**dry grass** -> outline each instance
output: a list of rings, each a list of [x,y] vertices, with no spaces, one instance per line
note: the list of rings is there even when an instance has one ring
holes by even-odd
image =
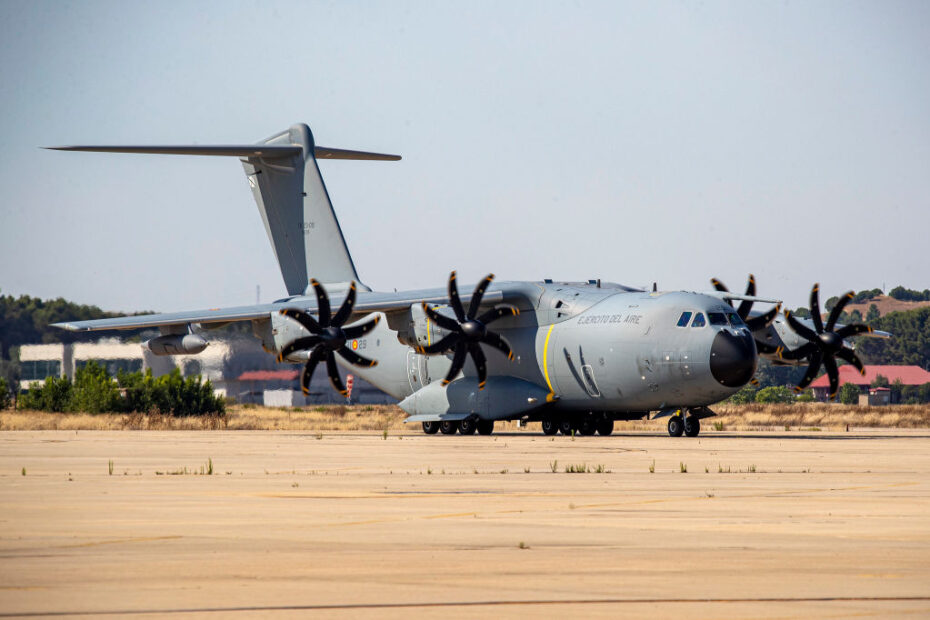
[[[930,405],[896,405],[881,407],[860,407],[856,405],[817,403],[771,404],[752,403],[743,405],[720,404],[713,407],[718,416],[703,423],[712,429],[714,424],[722,424],[725,430],[776,429],[783,430],[786,426],[794,430],[816,428],[827,430],[845,429],[847,425],[851,427],[896,428],[930,428]]]
[[[7,410],[0,412],[0,430],[290,430],[335,431],[361,430],[398,431],[404,429],[403,420],[407,415],[395,405],[367,405],[351,406],[335,405],[288,409],[243,405],[230,406],[225,417],[176,417],[161,415],[129,414],[114,414],[52,413],[37,411],[19,411]]]
[[[332,405],[290,409],[243,405],[230,406],[225,417],[194,417],[178,418],[160,415],[126,414],[60,414],[35,411],[0,410],[0,430],[260,430],[337,431],[420,432],[420,424],[404,425],[405,413],[396,405]],[[702,421],[702,431],[731,430],[841,430],[849,427],[896,428],[930,428],[930,405],[899,405],[884,407],[864,407],[819,403],[800,403],[785,405],[755,403],[744,405],[719,404],[713,407],[719,416]],[[617,432],[640,430],[652,431],[664,430],[667,418],[650,421],[617,422]],[[497,422],[496,431],[539,433],[539,425],[535,423],[521,429],[513,422]]]

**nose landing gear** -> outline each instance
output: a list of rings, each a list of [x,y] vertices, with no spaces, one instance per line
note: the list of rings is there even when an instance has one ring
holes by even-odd
[[[692,409],[679,409],[670,414],[668,422],[668,432],[670,436],[677,437],[684,435],[690,437],[698,437],[701,428],[700,421],[702,418],[716,416],[708,407],[697,407]]]

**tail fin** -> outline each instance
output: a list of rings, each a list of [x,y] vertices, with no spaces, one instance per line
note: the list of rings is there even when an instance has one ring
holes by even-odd
[[[336,291],[358,277],[317,163],[317,159],[381,160],[390,161],[400,160],[399,156],[317,147],[307,124],[296,124],[256,145],[210,146],[85,146],[51,147],[60,150],[107,152],[235,156],[241,159],[285,282],[289,295],[308,293],[309,281],[312,276],[325,284],[329,290]],[[370,290],[360,283],[360,290]]]

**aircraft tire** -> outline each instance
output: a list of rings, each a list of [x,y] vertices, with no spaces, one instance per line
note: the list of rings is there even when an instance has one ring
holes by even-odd
[[[439,431],[439,423],[434,421],[430,421],[428,422],[422,422],[422,426],[423,432],[430,435],[435,434]]]
[[[456,421],[441,421],[439,424],[439,430],[441,434],[448,435],[454,435],[457,431],[459,427],[459,423]]]
[[[494,428],[494,420],[480,420],[480,418],[477,422],[477,430],[478,434],[483,435],[492,435]]]
[[[541,421],[542,426],[542,430],[544,434],[549,436],[557,434],[559,430],[559,426],[556,420],[550,418],[546,418]]]
[[[467,418],[460,421],[459,426],[459,430],[460,434],[465,435],[473,435],[476,431],[478,422],[476,418]]]
[[[686,436],[691,437],[698,437],[700,430],[700,420],[697,418],[692,418],[690,417],[686,419],[684,426],[684,432]]]
[[[558,423],[559,427],[559,431],[564,435],[568,436],[572,435],[574,425],[570,419],[563,419]]]
[[[668,431],[669,435],[674,437],[678,437],[682,436],[684,429],[684,422],[681,416],[674,415],[669,418],[668,425]]]
[[[599,435],[604,436],[608,436],[612,434],[614,427],[614,421],[611,419],[603,419],[597,422],[597,431]]]
[[[581,435],[586,436],[593,436],[596,432],[597,428],[596,423],[592,415],[586,415],[582,420],[579,426],[579,431]]]

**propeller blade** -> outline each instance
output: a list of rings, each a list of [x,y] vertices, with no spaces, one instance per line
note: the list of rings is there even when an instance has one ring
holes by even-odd
[[[793,330],[804,338],[809,341],[814,341],[819,339],[818,334],[813,331],[809,328],[798,321],[787,309],[784,313],[786,319]]]
[[[719,280],[715,278],[711,278],[711,282],[715,290],[722,292],[729,292],[728,288]],[[728,299],[725,300],[732,308],[733,304],[733,301]]]
[[[479,390],[483,390],[486,384],[487,372],[486,358],[479,343],[474,343],[469,346],[471,356],[477,370],[479,385]]]
[[[431,308],[427,303],[423,302],[422,305],[424,311],[430,319],[441,328],[449,331],[457,333],[461,331],[459,324],[456,320],[443,315]]]
[[[473,293],[468,310],[467,315],[468,319],[474,319],[479,308],[483,297],[486,290],[494,278],[494,273],[487,275],[476,287]]]
[[[371,332],[379,323],[381,319],[380,315],[375,315],[374,319],[366,323],[345,328],[343,331],[347,339],[357,339]]]
[[[359,366],[368,367],[374,367],[379,363],[375,360],[359,355],[348,347],[344,346],[336,351],[338,354],[349,363]]]
[[[312,336],[299,338],[284,346],[277,357],[277,362],[282,363],[284,358],[297,351],[311,349],[322,340],[319,336],[314,335]]]
[[[832,331],[843,310],[848,303],[853,299],[855,295],[853,291],[849,291],[839,300],[836,306],[832,310],[829,316],[826,328],[828,331]]]
[[[754,302],[750,300],[743,300],[737,310],[738,315],[745,320],[748,316]],[[753,273],[749,275],[745,296],[755,296],[756,292],[756,286]]]
[[[325,354],[325,349],[321,347],[313,349],[302,373],[300,382],[303,394],[308,396],[309,392],[309,388],[314,370],[319,362]]]
[[[289,308],[278,311],[280,314],[287,317],[295,320],[301,324],[306,329],[313,334],[321,333],[322,329],[318,322],[310,315],[300,310]]]
[[[357,293],[354,279],[351,283],[345,299],[336,314],[332,319],[331,324],[335,326],[340,327],[348,320],[351,315],[356,299],[356,295]]]
[[[830,394],[828,400],[835,400],[838,392],[839,384],[839,376],[837,366],[834,357],[831,355],[825,355],[823,361],[823,363],[829,377],[830,385]]]
[[[511,346],[509,344],[503,337],[493,332],[487,331],[482,341],[482,342],[499,350],[507,356],[508,360],[513,361],[514,357]]]
[[[349,394],[341,379],[337,365],[333,354],[330,350],[326,357],[326,363],[328,375],[333,388],[345,397]]]
[[[415,347],[415,351],[420,354],[430,355],[440,353],[444,353],[452,349],[459,341],[461,337],[458,333],[452,333],[447,335],[438,341],[431,344],[432,345]]]
[[[442,381],[442,385],[445,386],[452,382],[462,369],[463,368],[468,351],[468,347],[464,342],[459,342],[456,346],[452,363],[446,377]]]
[[[819,350],[819,348],[814,342],[809,342],[794,350],[788,350],[781,346],[777,347],[775,353],[779,359],[788,360],[799,360],[809,356],[815,351]]]
[[[450,274],[448,285],[448,291],[450,304],[459,322],[464,322],[466,318],[465,312],[459,297],[456,280],[456,271],[453,270]]]
[[[847,325],[837,331],[836,334],[841,338],[845,338],[863,333],[871,333],[874,331],[872,327],[864,324],[850,324],[852,325]]]
[[[520,314],[519,309],[511,305],[503,304],[497,306],[481,315],[476,319],[482,324],[487,325],[501,318],[509,316],[516,316]]]
[[[863,364],[859,357],[854,353],[852,349],[844,347],[836,352],[836,356],[857,368],[857,369],[862,376],[865,376],[866,372]]]
[[[753,318],[744,319],[751,332],[768,327],[781,309],[781,304],[775,304],[777,305],[763,314]]]
[[[799,393],[802,391],[815,379],[821,365],[823,355],[819,349],[815,349],[810,358],[808,369],[796,388],[795,391]]]
[[[824,329],[819,302],[819,283],[815,283],[812,288],[810,299],[810,307],[811,317],[815,327],[815,330],[818,334],[823,333]]]
[[[312,285],[318,301],[318,306],[319,324],[323,327],[327,327],[330,325],[331,317],[331,310],[328,297],[322,285],[315,279],[311,279],[311,285]]]

